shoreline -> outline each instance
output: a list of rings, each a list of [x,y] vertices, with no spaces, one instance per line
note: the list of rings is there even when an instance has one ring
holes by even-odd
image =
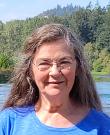
[[[110,74],[97,74],[99,73],[96,74],[91,72],[93,79],[95,82],[110,82]],[[0,70],[0,84],[7,83],[8,83],[11,77],[12,71],[5,71],[1,72]]]

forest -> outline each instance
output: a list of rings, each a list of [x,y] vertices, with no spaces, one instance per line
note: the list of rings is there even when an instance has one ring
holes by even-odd
[[[0,72],[5,71],[12,71],[17,62],[21,61],[21,54],[24,47],[24,44],[25,40],[31,33],[34,29],[45,24],[53,22],[57,23],[61,23],[68,27],[77,34],[81,41],[84,47],[84,51],[86,58],[89,62],[91,71],[96,72],[103,72],[109,74],[110,74],[110,5],[106,5],[108,6],[102,8],[98,4],[94,7],[92,7],[91,2],[86,8],[80,7],[74,7],[71,5],[67,5],[67,7],[61,8],[59,4],[55,9],[51,10],[39,15],[32,18],[27,18],[24,20],[14,20],[10,21],[3,23],[5,22],[0,21]],[[54,14],[49,14],[52,13]]]

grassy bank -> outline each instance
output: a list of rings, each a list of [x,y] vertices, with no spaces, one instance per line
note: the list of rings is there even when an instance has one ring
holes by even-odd
[[[100,82],[110,82],[110,74],[109,74],[106,72],[96,72],[92,71],[92,75],[95,81]]]
[[[0,83],[2,84],[3,83],[7,83],[9,81],[12,71],[10,70],[0,70]]]
[[[110,82],[110,74],[109,74],[105,72],[91,72],[94,80],[97,82]],[[3,70],[1,71],[0,69],[0,83],[5,83],[9,81],[12,71],[10,70]]]

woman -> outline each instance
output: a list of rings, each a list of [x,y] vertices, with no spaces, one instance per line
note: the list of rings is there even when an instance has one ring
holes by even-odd
[[[91,75],[84,57],[81,45],[76,36],[61,24],[47,24],[38,29],[33,32],[31,36],[27,39],[25,51],[24,50],[25,57],[24,61],[18,71],[15,72],[15,75],[12,80],[12,87],[10,95],[4,106],[4,108],[0,115],[0,135],[42,135],[46,134],[51,135],[60,135],[58,134],[67,135],[77,135],[75,134],[84,135],[89,135],[87,134],[96,135],[110,135],[110,118],[103,113],[100,101],[95,88]]]

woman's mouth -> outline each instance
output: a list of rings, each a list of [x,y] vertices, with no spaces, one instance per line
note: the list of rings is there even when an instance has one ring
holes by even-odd
[[[59,84],[64,82],[48,82],[51,84]]]
[[[50,82],[46,82],[49,84],[60,84],[64,82],[65,81],[61,81],[55,82],[57,81],[52,81]]]

